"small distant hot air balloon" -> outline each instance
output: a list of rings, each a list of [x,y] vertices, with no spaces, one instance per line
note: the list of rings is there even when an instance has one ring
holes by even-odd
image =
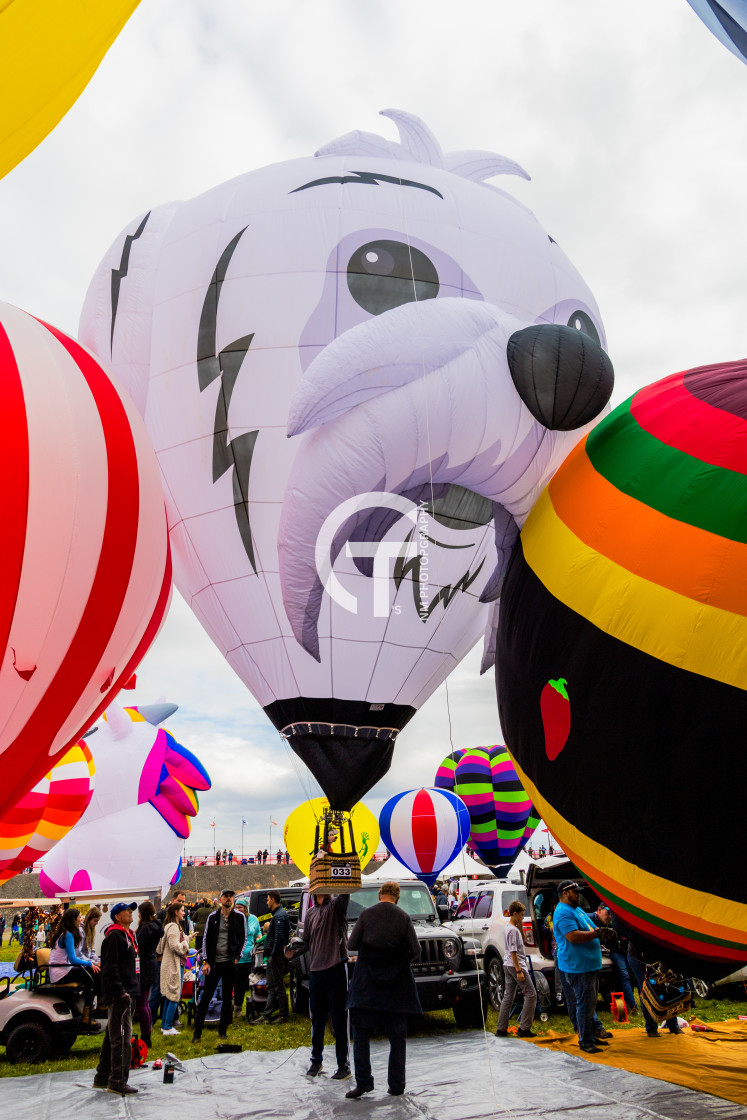
[[[81,736],[129,678],[155,636],[167,610],[170,591],[170,568],[163,494],[156,459],[146,430],[135,406],[85,348],[52,327],[7,304],[0,304],[0,398],[3,432],[0,442],[0,476],[3,486],[2,575],[0,597],[0,818],[30,790]]]
[[[440,765],[435,780],[435,787],[450,790],[458,795],[467,806],[470,816],[470,836],[481,858],[499,877],[506,874],[538,825],[539,820],[521,783],[505,746],[498,745],[461,749],[450,754]]]
[[[524,205],[484,182],[498,175],[528,176],[514,161],[485,151],[445,152],[421,119],[390,109],[400,141],[358,132],[336,138],[315,154],[242,175],[190,201],[162,205],[135,219],[113,244],[92,280],[81,319],[81,337],[125,380],[146,420],[166,483],[176,584],[214,642],[319,783],[334,810],[349,810],[387,772],[398,733],[481,636],[488,631],[486,666],[491,663],[494,610],[507,560],[524,519],[548,478],[605,407],[613,385],[601,318],[592,293],[564,253]]]
[[[79,822],[43,861],[39,883],[47,896],[74,890],[121,890],[163,887],[178,880],[181,868],[182,841],[190,835],[190,819],[197,815],[199,804],[197,792],[209,789],[211,782],[202,764],[165,729],[157,725],[177,710],[175,704],[157,704],[123,709],[112,703],[101,722],[86,737],[96,768],[96,787],[90,805]]]
[[[291,812],[285,822],[283,833],[284,843],[296,867],[305,875],[309,874],[312,859],[315,853],[314,847],[317,829],[321,829],[329,803],[325,798],[314,798],[304,802]],[[363,869],[375,854],[380,838],[379,826],[376,818],[364,803],[359,802],[350,810],[349,817],[352,825],[356,851]],[[344,824],[330,850],[341,851],[343,843],[347,840],[347,825]]]
[[[8,880],[28,866],[39,860],[75,826],[85,812],[93,794],[95,769],[90,750],[82,739],[67,752],[46,776],[42,779],[9,810],[0,821],[0,884]]]
[[[441,871],[461,852],[469,835],[470,827],[469,811],[463,801],[453,793],[443,789],[422,788],[397,794],[386,803],[381,811],[379,820],[382,838],[386,846],[404,866],[429,886],[433,885]]]
[[[497,682],[501,723],[522,783],[567,855],[647,947],[650,960],[659,956],[690,976],[722,976],[747,962],[747,886],[725,854],[742,850],[744,829],[739,813],[724,813],[716,830],[701,827],[697,805],[708,804],[708,788],[743,787],[744,739],[747,722],[747,361],[738,361],[682,371],[638,391],[600,424],[568,457],[531,512],[509,566],[501,602]],[[680,822],[660,843],[651,838],[663,821]]]

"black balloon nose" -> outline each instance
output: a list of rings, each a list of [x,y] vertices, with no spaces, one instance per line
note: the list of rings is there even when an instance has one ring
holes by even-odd
[[[522,400],[535,418],[548,429],[568,431],[582,427],[594,419],[609,401],[614,383],[614,371],[609,357],[595,340],[571,327],[549,324],[538,324],[515,332],[507,343],[507,359],[514,384]]]

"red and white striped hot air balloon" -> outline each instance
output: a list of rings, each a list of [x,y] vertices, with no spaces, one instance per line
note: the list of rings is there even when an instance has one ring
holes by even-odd
[[[30,790],[103,710],[132,673],[158,631],[169,603],[171,574],[164,503],[157,462],[141,418],[129,398],[84,347],[61,332],[8,304],[0,304],[0,478],[3,491],[3,544],[0,559],[0,816]]]
[[[470,833],[470,819],[467,807],[460,797],[450,791],[438,788],[424,788],[402,792],[392,797],[382,808],[379,819],[381,836],[387,848],[395,854],[396,858],[424,882],[432,886],[439,874],[463,848]]]

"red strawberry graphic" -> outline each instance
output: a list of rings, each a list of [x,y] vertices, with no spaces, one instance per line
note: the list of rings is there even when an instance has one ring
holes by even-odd
[[[566,678],[562,678],[555,680],[549,680],[542,690],[540,703],[545,739],[545,748],[548,759],[552,761],[556,758],[565,746],[570,732],[571,718],[571,711]]]

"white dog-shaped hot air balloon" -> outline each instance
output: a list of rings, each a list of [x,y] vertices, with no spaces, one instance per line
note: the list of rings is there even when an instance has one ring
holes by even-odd
[[[486,151],[444,151],[423,121],[391,109],[400,142],[363,132],[348,133],[307,157],[248,172],[188,202],[165,204],[130,222],[104,258],[88,291],[80,336],[129,387],[153,439],[164,480],[176,585],[226,658],[321,784],[333,808],[350,808],[387,771],[398,732],[487,629],[486,666],[491,662],[496,600],[519,527],[552,473],[605,407],[613,385],[601,318],[591,291],[555,241],[522,203],[485,180],[527,174],[511,159]]]
[[[205,791],[212,785],[205,770],[193,754],[177,743],[170,733],[158,725],[177,710],[176,704],[163,704],[126,708],[112,703],[103,718],[85,737],[95,765],[95,785],[92,800],[78,824],[44,858],[39,882],[47,897],[70,891],[164,888],[179,879],[182,843],[190,834],[190,820],[198,811],[197,791]]]

